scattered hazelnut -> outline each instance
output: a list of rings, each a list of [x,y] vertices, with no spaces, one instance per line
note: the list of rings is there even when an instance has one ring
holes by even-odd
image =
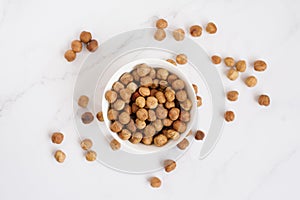
[[[71,47],[73,51],[77,53],[81,51],[82,49],[82,45],[81,41],[77,40],[73,40],[71,44]]]
[[[90,112],[86,112],[82,114],[81,119],[84,124],[88,124],[92,122],[94,118],[93,114]]]
[[[184,40],[185,36],[185,31],[182,29],[180,28],[173,31],[173,36],[176,41],[180,41]]]
[[[153,140],[153,137],[143,137],[142,142],[143,144],[147,145],[151,145]]]
[[[235,64],[235,62],[233,58],[231,57],[226,57],[224,60],[225,65],[229,67],[233,67]]]
[[[163,29],[167,28],[168,24],[168,22],[164,19],[160,19],[156,21],[156,27],[159,29]]]
[[[155,95],[155,96],[160,104],[162,104],[166,102],[166,99],[164,93],[160,91],[158,91]]]
[[[196,96],[197,102],[197,107],[200,107],[202,104],[202,98],[200,96]]]
[[[169,172],[173,171],[176,167],[176,162],[172,160],[167,160],[164,162],[165,170],[165,171],[169,173]]]
[[[161,41],[165,39],[166,37],[166,33],[164,29],[157,29],[154,35],[154,37],[157,41]]]
[[[123,127],[123,126],[120,122],[116,121],[114,122],[110,125],[111,132],[112,131],[116,133],[121,131]]]
[[[196,37],[200,37],[202,34],[202,27],[198,25],[194,25],[190,27],[190,32],[191,36]]]
[[[148,119],[147,120],[151,122],[152,122],[156,120],[156,115],[154,110],[148,110]]]
[[[95,151],[89,150],[91,151],[87,151],[85,156],[86,160],[91,162],[96,160],[97,156],[97,153]]]
[[[108,112],[107,116],[109,120],[113,121],[118,119],[118,115],[119,115],[118,111],[114,110],[115,109],[110,109]]]
[[[145,128],[146,126],[146,122],[142,120],[138,119],[136,119],[135,122],[137,128],[141,130]]]
[[[120,97],[126,102],[124,103],[129,103],[131,98],[131,91],[127,88],[125,89],[121,89],[119,93]]]
[[[171,119],[167,118],[163,119],[163,125],[167,127],[171,126],[173,122]]]
[[[151,96],[147,98],[146,103],[147,108],[151,109],[155,109],[158,105],[158,101],[155,97]]]
[[[216,55],[213,55],[211,58],[213,64],[220,64],[221,62],[221,57]]]
[[[166,61],[176,66],[177,66],[177,63],[172,59],[167,59]]]
[[[236,70],[232,68],[228,71],[227,75],[228,79],[232,80],[232,81],[237,79],[239,75],[239,72]]]
[[[174,121],[178,119],[180,113],[180,109],[176,108],[172,108],[172,110],[171,108],[168,115],[171,120]]]
[[[180,54],[176,56],[176,61],[177,63],[182,65],[187,63],[188,59],[187,61],[187,56],[184,54]]]
[[[135,102],[137,106],[141,108],[145,107],[145,103],[146,104],[145,98],[140,96],[141,97],[136,98],[136,101]]]
[[[78,105],[83,108],[86,108],[88,104],[89,100],[89,98],[87,96],[83,95],[79,97],[78,101]]]
[[[217,32],[217,28],[215,24],[213,22],[209,22],[206,27],[206,32],[210,33],[208,34],[213,34]]]
[[[270,102],[270,99],[268,95],[260,95],[258,99],[258,101],[259,105],[264,106],[269,106]]]
[[[54,144],[61,144],[64,138],[64,135],[63,134],[59,132],[55,132],[54,134],[53,132],[51,139]]]
[[[128,140],[131,136],[131,132],[130,131],[126,129],[122,129],[122,131],[117,135],[123,140]]]
[[[175,102],[174,101],[170,102],[168,101],[164,104],[167,109],[170,109],[175,107]]]
[[[152,177],[150,180],[150,185],[154,188],[159,188],[161,185],[161,180],[160,179],[156,177]]]
[[[172,84],[172,88],[175,90],[182,90],[185,86],[185,84],[183,80],[179,79],[175,80]]]
[[[87,43],[91,40],[92,36],[90,32],[84,31],[82,31],[80,35],[80,38],[81,42],[86,43]]]
[[[144,64],[140,64],[136,66],[137,71],[137,75],[140,77],[144,77],[150,73],[151,69],[147,64],[143,63]]]
[[[173,126],[174,130],[179,131],[177,132],[181,133],[185,132],[187,127],[186,125],[187,124],[181,121],[177,120],[178,121],[173,122]]]
[[[54,156],[57,161],[57,162],[62,163],[63,163],[66,157],[66,155],[63,151],[59,150],[57,150],[54,155]]]
[[[239,60],[236,64],[236,70],[240,72],[245,72],[246,68],[246,62],[243,60]]]
[[[93,144],[92,140],[89,139],[85,139],[81,141],[80,145],[83,150],[89,150],[93,145]]]
[[[157,132],[158,132],[162,130],[163,126],[162,120],[157,119],[158,120],[154,120],[156,121],[152,122],[151,126],[152,124]]]
[[[124,111],[125,112],[122,112],[119,116],[119,122],[124,125],[128,124],[129,123],[131,118],[129,113]]]
[[[234,120],[235,116],[234,112],[232,111],[226,111],[224,115],[225,120],[228,122],[230,122]]]
[[[138,87],[136,83],[132,82],[127,85],[127,89],[132,93],[134,93],[137,89]]]
[[[120,77],[120,81],[125,85],[126,85],[133,81],[133,76],[129,73],[125,72],[127,73],[125,73]]]
[[[143,121],[147,120],[148,118],[148,111],[146,109],[142,108],[140,108],[136,113],[137,118]]]
[[[125,106],[125,102],[123,100],[119,99],[113,103],[113,107],[114,109],[119,111],[123,109]]]
[[[245,83],[248,87],[253,87],[257,84],[257,80],[255,76],[250,76],[246,78]]]
[[[155,127],[151,125],[147,125],[144,130],[144,134],[146,137],[150,137],[154,136],[156,132]]]
[[[127,129],[133,133],[137,132],[136,131],[136,129],[135,122],[131,119],[129,123],[128,123],[126,127],[127,127]]]
[[[177,144],[177,146],[180,150],[184,150],[189,146],[189,142],[185,137],[181,142]]]
[[[156,110],[156,115],[158,119],[162,119],[166,118],[168,114],[168,110],[166,109],[160,104],[160,106],[159,104]]]
[[[124,85],[121,83],[117,81],[117,82],[114,83],[112,87],[115,92],[118,92],[122,89],[124,89]]]
[[[227,99],[231,101],[236,101],[238,99],[239,93],[236,91],[229,91],[227,94]]]
[[[195,94],[199,93],[198,92],[198,86],[196,84],[192,84],[192,86],[194,90]]]
[[[121,146],[121,145],[116,139],[112,139],[114,140],[111,140],[110,145],[111,149],[115,151],[115,150],[119,150]]]
[[[64,55],[65,59],[69,62],[74,61],[76,57],[76,53],[72,50],[67,50]]]
[[[153,140],[155,146],[160,147],[164,145],[168,142],[168,138],[164,135],[163,134],[159,134],[154,138],[154,142]]]
[[[205,136],[204,132],[200,130],[197,130],[195,135],[195,139],[198,140],[203,140]]]
[[[110,90],[106,92],[105,95],[105,99],[110,103],[114,103],[117,99],[118,95],[115,91]]]
[[[134,144],[136,144],[140,143],[143,138],[143,134],[139,132],[135,132],[137,133],[134,133],[130,139],[130,142]]]
[[[150,89],[146,87],[140,87],[138,90],[140,95],[144,97],[149,96],[150,96]]]
[[[96,116],[99,121],[102,122],[104,121],[103,112],[101,111],[99,112],[98,112]]]
[[[179,118],[179,120],[185,122],[189,122],[190,120],[190,113],[184,110],[181,110]]]
[[[185,111],[189,111],[192,107],[192,103],[191,100],[187,99],[186,101],[180,103],[181,109],[182,107]]]
[[[258,60],[254,62],[254,69],[257,71],[266,71],[264,70],[268,67],[267,66],[266,62],[261,60]]]
[[[140,85],[143,86],[148,87],[152,86],[153,82],[152,78],[149,76],[144,76],[146,77],[142,77],[140,80]]]
[[[187,94],[185,90],[180,90],[176,92],[176,98],[179,102],[183,102],[183,101],[187,100]]]
[[[97,40],[92,39],[90,42],[89,41],[86,48],[89,50],[87,51],[94,52],[98,49],[98,44]]]

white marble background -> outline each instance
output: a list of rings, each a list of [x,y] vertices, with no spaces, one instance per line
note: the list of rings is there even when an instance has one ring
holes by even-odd
[[[299,57],[300,31],[300,0],[257,0],[249,1],[227,0],[187,0],[115,1],[77,1],[0,0],[0,182],[0,200],[21,199],[120,199],[124,198],[141,199],[195,199],[216,200],[220,199],[241,200],[265,200],[300,199],[300,133],[296,126],[300,121]],[[251,90],[243,86],[241,79],[231,84],[225,77],[224,82],[226,88],[237,88],[241,94],[238,103],[226,103],[228,108],[235,109],[237,116],[236,121],[225,126],[221,140],[211,155],[202,161],[197,160],[198,155],[191,151],[179,161],[177,170],[169,175],[159,172],[155,174],[163,178],[163,187],[157,190],[151,189],[146,180],[149,176],[118,173],[96,163],[87,163],[78,144],[78,139],[73,127],[72,116],[72,90],[81,63],[88,53],[81,53],[74,63],[66,63],[62,55],[73,39],[78,37],[81,30],[90,30],[97,39],[101,42],[123,31],[153,26],[155,17],[165,17],[173,27],[182,26],[186,27],[195,23],[204,25],[209,21],[214,21],[220,29],[216,35],[204,35],[196,40],[209,54],[218,53],[223,56],[231,56],[246,59],[250,62],[257,58],[264,58],[270,66],[265,73],[255,73],[259,80],[259,85]],[[64,165],[57,164],[51,155],[57,147],[50,142],[49,135],[53,130],[62,130],[67,138],[60,147],[66,152],[68,157]],[[255,97],[262,92],[268,93],[272,99],[272,105],[268,108],[258,107]],[[219,66],[220,75],[224,76],[224,66]],[[250,68],[245,74],[254,73]]]

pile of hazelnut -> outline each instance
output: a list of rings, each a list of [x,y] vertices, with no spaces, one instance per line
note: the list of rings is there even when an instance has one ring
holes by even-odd
[[[112,89],[105,93],[105,97],[109,104],[109,108],[107,116],[111,122],[110,129],[117,134],[123,140],[129,140],[132,144],[142,143],[146,145],[153,144],[158,147],[165,145],[170,140],[175,140],[179,139],[181,133],[185,132],[187,128],[187,124],[190,120],[190,111],[192,107],[192,102],[187,93],[185,82],[176,75],[163,68],[153,68],[144,63],[138,65],[130,72],[125,73],[112,85]]]

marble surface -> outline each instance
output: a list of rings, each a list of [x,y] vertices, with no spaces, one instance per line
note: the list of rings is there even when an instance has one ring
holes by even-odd
[[[237,200],[284,199],[295,200],[300,198],[299,186],[300,182],[300,135],[296,125],[300,123],[300,91],[298,83],[300,69],[297,60],[300,49],[300,2],[296,0],[255,1],[220,0],[178,1],[114,1],[32,1],[0,0],[0,131],[0,196],[0,200],[21,199],[117,199],[125,198],[141,199],[171,199],[196,198],[209,200],[226,199]],[[169,174],[162,172],[144,175],[132,175],[116,172],[97,163],[87,163],[84,159],[82,150],[78,146],[78,137],[74,130],[72,107],[73,88],[80,65],[89,54],[85,51],[79,55],[75,62],[67,64],[62,55],[73,39],[78,37],[81,30],[90,30],[100,43],[117,34],[129,30],[153,26],[154,22],[159,16],[169,20],[170,28],[187,27],[193,24],[205,25],[209,21],[214,21],[219,28],[216,35],[205,34],[194,40],[210,54],[217,53],[223,57],[232,56],[238,59],[246,59],[250,63],[259,58],[265,59],[270,67],[263,73],[254,72],[251,67],[235,82],[228,81],[224,75],[226,67],[222,65],[216,66],[223,79],[225,90],[236,89],[240,91],[240,99],[235,103],[226,102],[226,109],[236,110],[236,121],[225,125],[222,138],[212,153],[205,160],[198,160],[197,143],[179,160],[177,170]],[[59,130],[65,133],[66,140],[60,146],[52,145],[49,139],[51,131]],[[261,92],[271,95],[271,106],[267,108],[259,107],[255,99]],[[242,79],[249,74],[255,74],[259,80],[258,86],[250,89],[243,86]],[[58,164],[51,155],[58,147],[67,152],[67,161],[63,164]],[[150,188],[146,179],[153,175],[161,177],[164,185],[156,190]]]

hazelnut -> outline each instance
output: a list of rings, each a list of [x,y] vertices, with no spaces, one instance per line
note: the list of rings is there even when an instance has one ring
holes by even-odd
[[[84,31],[82,31],[80,35],[80,38],[81,42],[86,43],[87,43],[91,40],[92,36],[90,32]]]
[[[213,22],[209,22],[206,26],[206,32],[210,33],[208,34],[213,34],[217,32],[217,28],[215,24]]]
[[[192,84],[192,86],[194,90],[195,94],[199,93],[198,92],[198,86],[196,84]]]
[[[164,90],[165,89],[168,87],[168,82],[164,80],[160,80],[162,81],[159,81],[159,87]]]
[[[64,138],[64,135],[63,134],[59,132],[55,132],[54,134],[53,132],[51,139],[54,144],[61,144]]]
[[[126,85],[133,81],[133,77],[129,72],[128,74],[127,72],[123,74],[120,78],[121,84],[122,82],[125,86]]]
[[[117,99],[118,95],[115,91],[110,90],[106,92],[105,95],[105,99],[110,103],[114,103]]]
[[[202,98],[200,96],[196,96],[197,102],[197,107],[200,107],[202,104]]]
[[[131,94],[135,92],[136,91],[138,87],[136,83],[132,82],[127,85],[127,89],[129,90]]]
[[[84,124],[88,124],[92,122],[94,118],[93,114],[90,112],[86,112],[81,115],[81,119]]]
[[[176,108],[172,108],[169,112],[169,114],[168,115],[171,120],[174,121],[178,119],[180,113],[180,109]]]
[[[253,87],[257,84],[257,80],[255,76],[250,76],[245,79],[245,84],[249,87]]]
[[[93,144],[92,140],[89,139],[85,139],[81,141],[80,145],[83,150],[89,150],[93,145]]]
[[[213,55],[211,58],[213,64],[220,64],[221,62],[221,57],[216,55]]]
[[[182,110],[180,111],[179,120],[185,122],[189,122],[190,120],[190,113],[184,110]]]
[[[150,89],[146,87],[140,87],[139,90],[138,89],[140,95],[144,97],[149,96],[150,96]]]
[[[180,28],[173,31],[173,36],[176,41],[180,41],[184,40],[185,36],[185,31],[182,29]]]
[[[130,115],[131,113],[131,106],[127,104],[126,106],[125,104],[124,111]]]
[[[258,101],[259,105],[264,106],[269,106],[270,102],[270,99],[268,95],[260,95],[258,99]]]
[[[124,85],[121,83],[117,81],[118,82],[115,82],[112,86],[113,90],[117,92],[118,92],[122,89],[124,89]]]
[[[164,133],[164,135],[168,138],[175,140],[177,140],[181,137],[180,136],[179,132],[176,131],[172,129],[168,129],[170,130],[165,130]]]
[[[267,66],[266,62],[261,60],[258,60],[254,62],[254,69],[257,71],[266,71],[264,70],[268,67]]]
[[[154,123],[153,121],[151,125],[154,126],[155,130],[158,132],[162,130],[163,126],[162,120],[157,119],[156,121],[155,119]]]
[[[136,113],[137,118],[143,121],[147,120],[148,118],[148,111],[146,109],[142,108],[140,108]]]
[[[66,155],[63,151],[59,150],[57,150],[54,155],[54,156],[57,161],[57,162],[62,163],[63,163],[66,157]]]
[[[167,80],[167,78],[169,74],[169,72],[165,69],[164,69],[161,68],[157,70],[157,75],[156,75],[158,79],[165,80]]]
[[[179,132],[180,133],[181,133],[185,132],[187,127],[185,122],[183,122],[178,120],[174,122],[173,123],[173,129]]]
[[[79,97],[78,101],[78,105],[83,108],[86,108],[88,104],[89,100],[89,98],[87,96],[83,95]]]
[[[172,84],[172,88],[175,90],[182,90],[185,86],[185,84],[183,80],[179,79],[175,80]]]
[[[86,160],[91,162],[96,160],[97,156],[97,153],[95,151],[89,150],[91,151],[87,151],[85,156]]]
[[[155,96],[160,104],[162,104],[166,102],[166,99],[164,93],[160,91],[158,91],[155,95]]]
[[[155,79],[156,75],[156,70],[153,68],[151,68],[149,75],[151,78],[151,79]]]
[[[154,35],[155,40],[160,41],[164,40],[166,37],[166,33],[164,29],[157,29]]]
[[[150,96],[153,96],[154,97],[158,91],[157,89],[151,89],[150,92]]]
[[[171,126],[173,122],[171,119],[167,118],[163,119],[163,125],[167,127]]]
[[[140,80],[140,85],[143,86],[148,87],[152,86],[153,82],[152,78],[149,76],[144,76],[146,77],[142,77]]]
[[[126,128],[133,133],[137,131],[136,130],[135,122],[131,119],[129,123],[127,124]]]
[[[185,137],[181,142],[177,144],[177,146],[180,150],[184,150],[189,146],[189,142]]]
[[[195,135],[195,139],[198,140],[203,140],[205,136],[204,132],[200,130],[197,130]]]
[[[158,104],[158,100],[154,97],[151,96],[147,98],[146,103],[147,108],[152,109],[156,108]]]
[[[152,122],[156,120],[156,115],[154,110],[148,110],[148,119],[147,120],[151,122]]]
[[[153,137],[143,137],[142,142],[143,144],[147,145],[151,145],[153,140]]]
[[[114,109],[119,111],[123,109],[125,106],[125,102],[123,100],[119,99],[113,103],[113,107]]]
[[[180,90],[176,92],[176,98],[179,102],[183,102],[183,101],[187,100],[187,94],[185,90]]]
[[[125,129],[124,129],[117,135],[123,140],[128,140],[131,136],[131,132],[129,130]]]
[[[115,109],[110,109],[108,112],[107,116],[109,120],[114,121],[112,120],[117,120],[118,119],[118,115],[119,115],[118,111],[114,110]]]
[[[176,80],[179,78],[174,74],[172,74],[168,76],[167,80],[169,84],[171,84]]]
[[[86,47],[88,50],[88,51],[93,52],[95,52],[98,48],[98,44],[97,40],[92,39],[91,41],[90,39],[90,43],[89,41]]]
[[[116,139],[112,139],[114,140],[111,140],[110,145],[111,149],[115,151],[115,150],[119,150],[121,146],[121,145]]]
[[[139,105],[138,107],[136,103],[133,103],[131,108],[131,112],[134,113],[136,113],[139,108]]]
[[[172,59],[167,59],[166,61],[176,66],[177,66],[177,63]]]
[[[121,89],[119,95],[120,93],[120,97],[126,102],[124,103],[129,103],[131,98],[131,91],[127,88],[125,89]]]
[[[134,81],[139,82],[140,78],[138,74],[137,75],[137,70],[133,70],[131,74],[132,74]]]
[[[81,41],[77,40],[73,40],[71,44],[71,47],[73,51],[77,53],[81,51],[82,49],[82,45]]]
[[[187,56],[184,54],[180,54],[176,56],[176,61],[177,63],[182,65],[187,63],[188,59],[187,61]]]
[[[72,50],[67,50],[64,55],[65,59],[69,62],[74,61],[76,57],[76,53]]]
[[[227,99],[230,101],[236,101],[238,99],[239,93],[236,91],[229,91],[227,94]]]
[[[129,113],[124,111],[125,112],[122,112],[119,116],[119,122],[124,125],[128,124],[129,123],[131,118]]]
[[[155,88],[159,87],[159,79],[154,79],[152,83],[151,88]]]
[[[170,91],[166,91],[165,94],[165,98],[166,96],[167,101],[171,102],[175,100],[175,92],[171,90]]]
[[[185,111],[189,111],[192,107],[192,101],[188,99],[185,101],[180,103],[180,107],[184,109]]]
[[[236,70],[232,68],[228,71],[227,75],[228,79],[232,80],[232,81],[237,79],[239,75],[239,72]]]
[[[147,125],[144,130],[144,134],[146,137],[150,137],[154,136],[156,132],[155,127],[151,125]]]
[[[170,109],[175,107],[175,102],[174,101],[170,102],[168,101],[164,104],[167,109]]]
[[[224,115],[225,120],[228,122],[230,122],[234,120],[235,116],[234,112],[232,111],[226,111]]]
[[[160,106],[159,104],[156,110],[156,115],[158,119],[162,119],[166,118],[168,114],[168,110],[166,109],[160,104]]]
[[[140,64],[135,67],[137,71],[137,75],[140,77],[144,77],[150,73],[151,69],[147,64],[143,63],[141,64]]]
[[[132,102],[133,101],[136,101],[137,98],[141,96],[138,91],[137,91],[133,93],[131,97]]]
[[[169,173],[169,172],[173,171],[176,167],[176,162],[173,160],[167,160],[164,162],[165,170],[165,171]]]
[[[141,108],[145,107],[146,102],[144,97],[139,96],[141,97],[136,98],[135,102],[137,106]]]
[[[224,57],[224,62],[226,66],[231,67],[233,67],[235,64],[235,62],[233,58],[231,57],[226,57],[225,59]]]
[[[154,141],[153,141],[155,146],[160,147],[164,145],[168,142],[168,138],[164,135],[162,134],[157,135],[154,139]]]
[[[143,138],[143,134],[139,132],[135,132],[137,133],[134,133],[130,139],[130,142],[134,144],[136,144],[140,143]]]
[[[110,126],[110,130],[116,133],[121,131],[123,127],[123,126],[120,122],[117,121],[113,122]]]
[[[146,126],[146,122],[139,119],[136,119],[135,122],[137,128],[141,130],[145,128]]]
[[[239,60],[236,64],[236,70],[240,72],[245,72],[246,68],[246,62],[243,60]]]
[[[104,121],[103,112],[101,111],[99,112],[98,112],[96,116],[99,121],[102,122]]]
[[[190,32],[191,36],[196,37],[200,37],[202,34],[202,27],[198,25],[194,25],[190,27]]]
[[[156,21],[156,27],[159,29],[163,29],[167,28],[168,24],[168,22],[164,19],[160,19]]]
[[[160,179],[156,177],[153,177],[150,179],[150,183],[151,187],[155,188],[159,188],[161,185],[161,180]]]

